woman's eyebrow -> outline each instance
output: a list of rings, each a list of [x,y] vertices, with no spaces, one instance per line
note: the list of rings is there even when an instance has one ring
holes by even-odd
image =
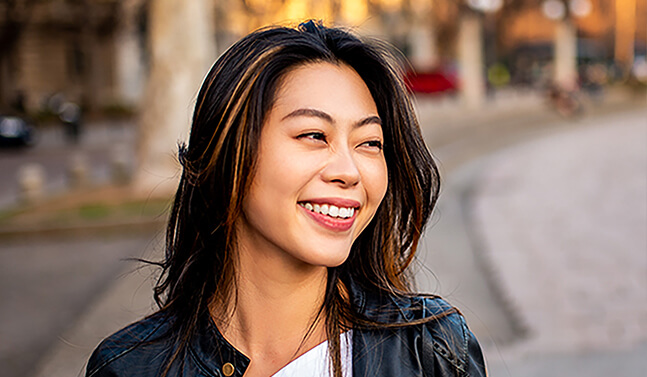
[[[294,117],[302,116],[313,117],[321,118],[329,123],[334,123],[332,116],[320,110],[313,109],[309,108],[302,108],[295,110],[283,117],[282,120]]]
[[[356,128],[364,125],[373,123],[382,126],[382,122],[380,117],[378,116],[370,116],[368,117],[363,119],[358,122],[355,123],[354,126]]]
[[[301,108],[291,112],[282,118],[282,120],[294,117],[303,116],[320,118],[331,124],[335,123],[333,117],[327,113],[323,111],[315,109],[309,108]],[[381,126],[382,122],[379,116],[369,116],[355,123],[352,127],[356,128],[364,125],[373,123]]]

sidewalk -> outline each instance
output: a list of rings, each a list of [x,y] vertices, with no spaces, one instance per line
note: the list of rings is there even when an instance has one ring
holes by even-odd
[[[518,377],[551,375],[570,376],[637,376],[647,371],[647,361],[644,357],[647,346],[647,149],[647,109],[584,120],[575,128],[507,148],[479,161],[473,190],[466,203],[476,236],[487,259],[508,300],[530,332],[523,338],[498,350],[502,353],[489,357],[493,375]]]
[[[551,339],[536,341],[538,333],[553,324],[533,320],[531,302],[524,301],[524,294],[533,293],[546,278],[557,288],[548,294],[563,290],[565,295],[572,293],[558,280],[569,276],[567,269],[542,269],[542,275],[514,276],[518,266],[503,253],[511,235],[515,241],[519,232],[506,231],[520,219],[532,218],[545,225],[552,225],[552,208],[558,208],[568,215],[572,196],[567,197],[559,194],[569,190],[574,176],[571,169],[582,165],[592,153],[589,149],[583,154],[550,166],[558,176],[544,182],[555,184],[555,190],[551,196],[556,202],[550,206],[540,206],[546,187],[539,185],[503,185],[505,189],[531,189],[535,191],[516,191],[512,198],[537,198],[525,201],[544,210],[544,217],[526,216],[528,209],[521,205],[505,206],[499,202],[512,193],[493,191],[502,181],[498,178],[506,173],[526,179],[534,184],[537,172],[543,165],[528,161],[542,161],[545,153],[552,154],[553,133],[558,143],[569,149],[569,141],[584,135],[587,139],[586,127],[578,127],[572,131],[573,136],[564,141],[556,131],[565,129],[564,121],[544,108],[540,97],[514,96],[480,111],[460,111],[455,104],[420,100],[418,106],[423,131],[432,150],[440,159],[445,182],[438,209],[421,247],[421,290],[440,292],[465,313],[471,326],[484,344],[493,376],[536,376],[523,368],[529,360],[543,367],[547,365],[541,357],[555,364],[556,357],[543,356],[546,349],[552,347]],[[61,336],[61,341],[39,363],[35,376],[49,377],[82,375],[83,366],[92,350],[102,338],[152,310],[149,274],[126,274],[105,291],[69,331]],[[542,147],[521,146],[504,150],[492,158],[487,155],[528,137],[548,137],[537,141]],[[596,267],[614,268],[605,281],[611,282],[618,278],[618,271],[629,263],[637,273],[642,271],[639,263],[624,262],[615,267],[602,264]],[[603,137],[590,146],[602,161],[608,155],[604,142],[615,139]],[[583,248],[575,264],[582,267],[579,271],[586,272],[587,249]],[[484,249],[476,250],[473,240],[473,229],[478,230]],[[627,139],[644,142],[646,137],[629,133]],[[635,170],[627,169],[620,174],[641,176]],[[624,166],[622,160],[613,160],[609,166]],[[621,175],[607,181],[611,185],[626,176]],[[564,363],[579,362],[567,354]],[[607,103],[622,102],[622,98],[610,98]],[[520,257],[532,256],[526,252],[516,254]],[[560,259],[551,260],[554,265],[560,265]],[[564,348],[559,351],[570,352],[575,348]],[[637,164],[634,168],[642,168],[644,178],[644,165]],[[601,190],[603,204],[608,199]],[[637,345],[646,338],[636,337]],[[592,356],[587,352],[582,357],[586,360]],[[625,344],[618,349],[627,349],[632,346]],[[493,213],[498,222],[489,220]],[[593,187],[602,187],[597,180]],[[560,296],[560,302],[570,300]],[[574,195],[582,188],[573,189]],[[430,268],[437,278],[428,273]],[[605,285],[601,282],[590,286]]]

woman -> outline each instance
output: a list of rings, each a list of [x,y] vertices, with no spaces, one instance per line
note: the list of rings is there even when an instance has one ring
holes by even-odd
[[[309,21],[295,29],[277,27],[254,32],[231,47],[212,67],[198,95],[188,147],[179,148],[183,171],[169,221],[163,273],[154,292],[161,310],[104,340],[90,359],[86,376],[328,376],[478,376],[486,374],[480,348],[458,311],[436,296],[413,295],[407,268],[414,256],[420,235],[435,203],[439,187],[438,171],[425,145],[400,73],[389,64],[385,49],[359,40],[349,33]]]

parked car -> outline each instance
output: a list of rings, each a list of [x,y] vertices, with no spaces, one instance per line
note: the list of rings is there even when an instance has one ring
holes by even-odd
[[[430,94],[453,93],[457,92],[458,86],[457,77],[448,70],[438,69],[437,70],[425,72],[407,72],[405,80],[406,83],[412,92],[422,94]]]
[[[28,120],[20,116],[8,115],[0,115],[0,146],[32,146],[35,141],[35,132],[33,127]]]

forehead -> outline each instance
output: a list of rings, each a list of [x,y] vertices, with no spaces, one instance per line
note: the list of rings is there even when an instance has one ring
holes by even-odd
[[[347,65],[324,62],[319,62],[298,66],[287,73],[281,81],[276,93],[272,111],[289,112],[301,108],[311,108],[324,111],[334,116],[354,118],[364,117],[368,115],[377,115],[377,109],[371,93],[365,83],[357,72]]]

